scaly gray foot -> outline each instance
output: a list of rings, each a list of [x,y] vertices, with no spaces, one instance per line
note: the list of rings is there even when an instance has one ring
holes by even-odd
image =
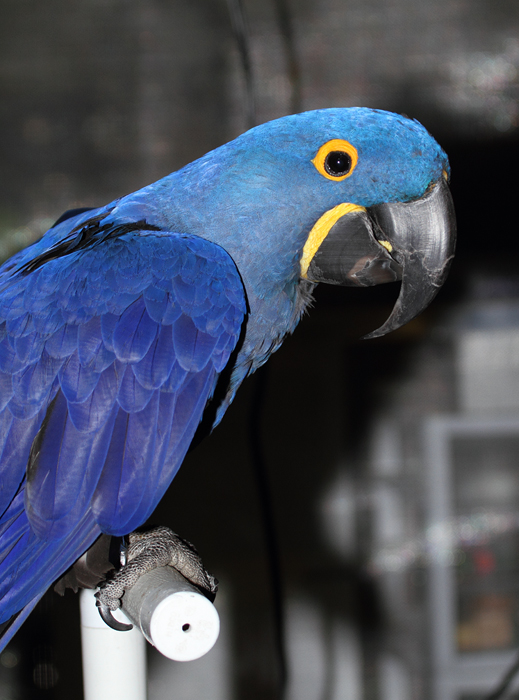
[[[117,630],[129,630],[133,626],[118,622],[111,613],[119,608],[125,591],[131,588],[142,575],[156,568],[169,565],[176,569],[188,580],[203,591],[213,601],[217,591],[218,581],[204,567],[195,547],[166,527],[161,526],[145,532],[133,532],[128,537],[128,546],[126,552],[126,560],[120,570],[115,573],[113,577],[101,584],[99,591],[95,594],[100,615],[107,624]]]

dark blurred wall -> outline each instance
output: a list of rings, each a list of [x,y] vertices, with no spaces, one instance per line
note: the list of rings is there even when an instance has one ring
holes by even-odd
[[[55,217],[62,208],[100,204],[133,190],[164,175],[222,143],[228,135],[226,124],[226,65],[230,35],[225,5],[197,0],[188,3],[154,0],[135,2],[126,0],[51,2],[6,0],[2,3],[0,33],[0,225],[3,229],[42,218]]]

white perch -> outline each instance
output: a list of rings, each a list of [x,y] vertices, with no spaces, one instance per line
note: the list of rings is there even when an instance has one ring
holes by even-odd
[[[146,700],[147,694],[146,661],[146,642],[139,630],[135,628],[128,632],[117,632],[106,625],[101,618],[97,609],[93,590],[82,590],[80,599],[84,700]],[[121,621],[124,615],[120,615]]]
[[[142,576],[132,588],[125,593],[122,602],[122,609],[127,618],[141,630],[146,639],[158,649],[164,656],[177,661],[189,661],[197,659],[206,654],[214,645],[218,637],[220,625],[218,614],[213,604],[172,567],[166,566],[154,570]]]
[[[129,621],[135,626],[131,631],[121,632],[113,630],[104,623],[99,614],[95,603],[94,590],[81,590],[81,625],[84,689],[84,700],[145,700],[147,696],[146,659],[145,636],[164,656],[177,661],[188,661],[200,658],[213,647],[218,637],[220,624],[218,614],[212,603],[187,582],[180,574],[170,567],[162,567],[142,576],[132,589],[124,594],[122,611],[115,611],[114,616],[121,621]]]
[[[118,632],[107,626],[100,617],[92,590],[81,590],[81,627],[85,700],[146,700],[146,653],[144,637],[168,658],[178,661],[188,661],[198,659],[209,651],[217,640],[220,626],[218,614],[212,603],[171,567],[162,567],[142,576],[132,589],[124,594],[122,611],[116,611],[114,615],[121,621],[130,621],[134,626],[133,630],[126,632]]]

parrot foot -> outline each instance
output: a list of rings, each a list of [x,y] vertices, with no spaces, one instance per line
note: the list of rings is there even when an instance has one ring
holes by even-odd
[[[195,547],[166,527],[161,526],[144,532],[133,532],[128,537],[128,547],[121,552],[122,567],[111,578],[100,585],[99,591],[95,594],[97,607],[102,618],[110,627],[119,631],[126,631],[132,629],[132,625],[118,622],[111,613],[121,607],[121,600],[125,591],[131,588],[142,575],[156,568],[169,565],[175,569],[213,601],[218,587],[218,581],[204,567]]]

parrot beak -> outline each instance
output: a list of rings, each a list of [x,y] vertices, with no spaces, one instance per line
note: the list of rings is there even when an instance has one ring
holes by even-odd
[[[422,198],[406,203],[388,203],[376,205],[367,209],[353,205],[340,205],[323,216],[311,232],[301,262],[303,277],[311,281],[342,285],[369,286],[398,280],[402,281],[400,293],[390,316],[382,326],[365,337],[372,338],[381,336],[404,325],[428,306],[445,281],[455,250],[456,228],[454,207],[446,180],[443,176],[439,182],[433,183]],[[319,246],[314,234],[320,223]],[[344,206],[344,214],[339,210]]]

